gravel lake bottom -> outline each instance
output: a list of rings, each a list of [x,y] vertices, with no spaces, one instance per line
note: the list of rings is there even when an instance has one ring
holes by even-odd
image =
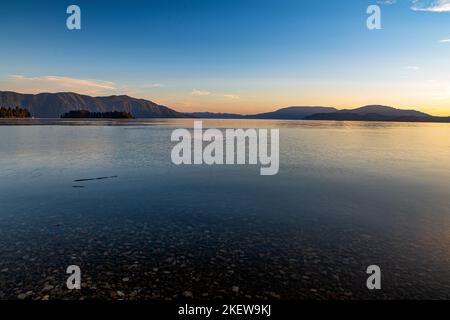
[[[39,300],[69,299],[132,300],[255,300],[450,299],[450,124],[369,123],[281,121],[204,121],[205,127],[280,128],[280,172],[277,176],[263,177],[256,166],[174,166],[170,160],[171,147],[170,134],[177,127],[192,127],[192,120],[140,120],[100,125],[83,121],[57,124],[55,119],[49,124],[44,121],[30,125],[0,125],[0,299]],[[367,288],[367,266],[378,265],[382,272],[382,289],[372,291]],[[81,268],[81,290],[68,290],[66,268],[75,264]]]

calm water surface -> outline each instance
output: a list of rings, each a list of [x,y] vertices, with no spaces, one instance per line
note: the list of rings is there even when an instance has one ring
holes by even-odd
[[[0,122],[0,298],[53,299],[57,298],[80,299],[176,299],[181,297],[205,299],[230,298],[305,299],[450,298],[450,124],[274,121],[205,121],[204,126],[224,128],[245,127],[280,128],[280,171],[277,176],[261,177],[257,166],[209,166],[176,167],[170,160],[172,130],[177,127],[192,127],[193,120],[97,121],[27,120]],[[80,265],[82,272],[83,289],[74,293],[65,289],[65,268],[70,264]],[[366,267],[373,264],[380,265],[383,274],[381,291],[369,292],[366,288]],[[104,180],[74,181],[98,177],[113,177]]]

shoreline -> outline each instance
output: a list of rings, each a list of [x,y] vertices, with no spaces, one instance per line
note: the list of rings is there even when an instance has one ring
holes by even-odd
[[[196,121],[206,121],[241,122],[245,121],[256,122],[266,121],[271,122],[279,121],[292,122],[307,122],[344,123],[403,123],[410,124],[419,123],[423,124],[427,123],[434,124],[450,124],[450,119],[441,120],[437,119],[430,119],[429,121],[415,120],[365,120],[347,119],[343,120],[325,119],[271,119],[241,118],[234,119],[226,118],[137,118],[133,119],[97,118],[0,118],[0,126],[18,126],[27,125],[31,126],[36,125],[62,125],[65,123],[93,123],[117,125],[149,122],[152,121],[163,121],[165,122],[173,120],[178,121],[185,121],[189,120]]]

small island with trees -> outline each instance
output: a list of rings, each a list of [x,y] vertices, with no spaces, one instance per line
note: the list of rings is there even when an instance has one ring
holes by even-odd
[[[9,108],[1,107],[0,110],[0,118],[29,118],[31,117],[31,113],[27,110],[19,107],[19,106],[14,107],[16,108]]]
[[[123,111],[100,112],[91,112],[87,110],[73,110],[71,111],[66,113],[62,115],[61,114],[61,118],[79,118],[100,119],[134,119],[133,115],[127,112]]]

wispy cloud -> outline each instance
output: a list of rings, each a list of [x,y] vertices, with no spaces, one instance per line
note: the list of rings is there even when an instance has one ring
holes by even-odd
[[[450,0],[438,0],[430,1],[412,0],[412,4],[411,8],[413,11],[432,12],[441,13],[446,12],[450,12]]]
[[[153,83],[155,84],[150,84],[142,85],[142,88],[161,88],[166,86],[163,84],[157,83]]]
[[[409,66],[405,67],[405,69],[413,71],[417,71],[420,70],[420,67],[416,66]]]
[[[223,95],[224,98],[228,100],[239,100],[240,98],[240,96],[233,94],[227,94]]]
[[[200,90],[194,89],[191,93],[192,96],[202,97],[203,96],[209,96],[211,93],[207,91]]]
[[[27,92],[50,92],[71,91],[86,94],[98,94],[116,90],[116,86],[113,82],[87,79],[80,79],[61,76],[48,75],[44,76],[33,77],[22,75],[10,75],[9,77],[12,81],[12,85],[20,88],[20,91]]]
[[[201,90],[194,89],[191,93],[191,96],[198,97],[209,97],[217,99],[223,99],[231,101],[236,100],[240,100],[240,96],[235,94],[226,94]]]
[[[438,42],[442,43],[450,43],[450,39],[443,39]]]
[[[377,2],[378,4],[387,5],[391,5],[396,4],[397,0],[378,0]]]

